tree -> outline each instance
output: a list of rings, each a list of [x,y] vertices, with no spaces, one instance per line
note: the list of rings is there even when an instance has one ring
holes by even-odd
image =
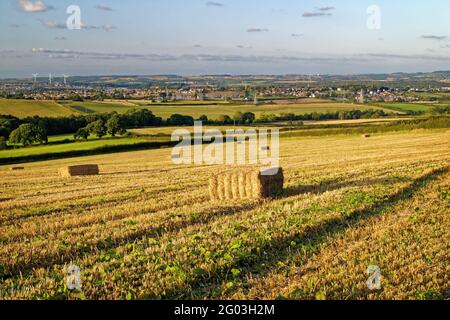
[[[254,113],[250,112],[247,112],[242,115],[241,122],[244,124],[251,124],[255,121],[256,117]]]
[[[274,114],[270,114],[262,113],[257,121],[257,122],[264,123],[268,123],[275,122],[278,120],[287,120],[285,119],[284,119],[283,115],[280,115],[280,117]]]
[[[119,114],[115,114],[110,117],[106,123],[107,133],[114,137],[118,134],[123,136],[126,132],[126,130],[123,124],[122,118]]]
[[[88,129],[86,128],[81,128],[77,130],[77,131],[74,135],[74,139],[76,140],[81,139],[88,140],[88,138],[90,134]]]
[[[432,110],[432,114],[435,115],[441,115],[450,114],[450,106],[435,106]]]
[[[233,116],[233,120],[235,123],[236,124],[241,124],[243,120],[243,113],[238,111],[239,112],[236,112]]]
[[[178,114],[173,114],[167,121],[168,124],[173,125],[186,125],[190,126],[194,125],[194,121],[193,117],[189,116],[186,116]]]
[[[219,115],[217,119],[218,122],[222,124],[229,124],[233,123],[233,120],[227,115]]]
[[[207,124],[209,121],[208,117],[205,115],[203,115],[199,117],[198,121],[202,121],[202,123]]]
[[[10,131],[9,132],[8,128],[0,126],[0,137],[6,138],[5,139],[5,140],[9,137]]]
[[[101,138],[106,135],[107,131],[107,129],[103,120],[97,120],[97,121],[90,123],[86,128],[88,131],[90,133],[97,136],[99,138]]]
[[[124,125],[128,127],[141,127],[154,125],[158,120],[155,116],[150,110],[146,109],[130,109],[132,110],[128,110],[124,116],[123,121],[124,119]],[[160,123],[161,119],[159,119]]]
[[[0,150],[2,150],[6,149],[7,145],[6,140],[6,138],[2,136],[0,136]]]
[[[11,116],[5,115],[6,116],[1,115],[3,116],[0,116],[0,136],[6,137],[6,141],[7,140],[10,134],[14,129],[18,128],[21,122],[18,118]]]
[[[34,143],[47,143],[48,139],[46,130],[42,127],[32,124],[27,123],[19,126],[18,128],[11,132],[9,140],[11,144],[21,144],[25,146],[30,145]]]

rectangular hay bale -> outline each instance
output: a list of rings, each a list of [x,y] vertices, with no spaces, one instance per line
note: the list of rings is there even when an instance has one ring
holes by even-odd
[[[94,175],[98,175],[99,173],[99,169],[98,165],[78,165],[74,166],[70,166],[62,168],[59,169],[59,174],[63,177],[81,176]]]
[[[10,170],[12,171],[16,171],[25,170],[25,167],[11,167]]]
[[[259,199],[266,198],[282,194],[284,181],[283,168],[273,168],[265,171],[244,169],[220,173],[211,177],[209,184],[209,189],[211,200],[229,200],[252,199]]]

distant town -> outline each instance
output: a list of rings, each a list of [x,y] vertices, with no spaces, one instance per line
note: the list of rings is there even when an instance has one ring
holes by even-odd
[[[152,102],[203,101],[224,101],[254,104],[265,103],[273,103],[280,99],[297,100],[310,98],[325,99],[346,102],[364,103],[371,102],[416,102],[421,100],[420,96],[413,93],[433,93],[450,92],[450,72],[435,72],[433,73],[339,76],[304,75],[268,76],[229,76],[225,75],[188,77],[172,76],[117,76],[71,77],[64,75],[57,76],[50,74],[44,77],[37,74],[32,75],[27,79],[8,79],[0,80],[0,97],[10,99],[49,100],[95,100],[99,101],[107,99],[122,100],[148,100]]]

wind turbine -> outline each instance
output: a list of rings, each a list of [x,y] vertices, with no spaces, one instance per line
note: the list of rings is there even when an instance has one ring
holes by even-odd
[[[37,73],[36,73],[32,74],[32,75],[34,79],[34,84],[36,84],[37,80],[37,76],[40,74]]]
[[[67,78],[69,78],[69,75],[66,75],[64,74],[62,75],[64,80],[62,81],[64,81],[64,85],[67,85]]]

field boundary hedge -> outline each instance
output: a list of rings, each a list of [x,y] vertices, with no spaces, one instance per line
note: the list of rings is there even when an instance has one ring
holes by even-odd
[[[116,153],[134,151],[144,150],[149,149],[149,150],[156,149],[163,147],[171,147],[175,146],[178,142],[165,141],[163,142],[143,142],[134,144],[105,146],[87,150],[77,150],[42,154],[25,156],[4,158],[0,158],[0,165],[14,164],[21,163],[34,162],[48,160],[52,160],[76,157],[85,156],[104,154]]]

